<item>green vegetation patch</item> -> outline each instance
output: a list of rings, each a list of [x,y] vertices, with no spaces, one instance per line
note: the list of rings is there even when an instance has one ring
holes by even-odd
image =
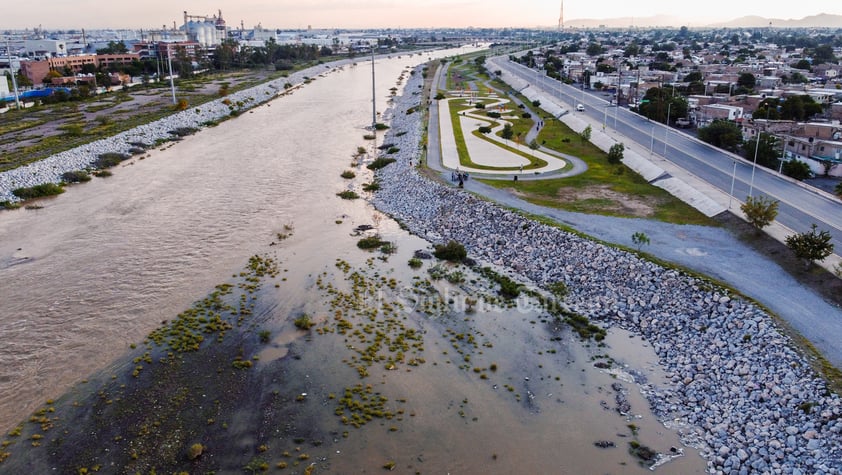
[[[60,185],[52,183],[44,183],[46,184],[41,184],[30,187],[23,187],[12,190],[12,193],[17,197],[24,200],[57,195],[62,193],[65,191]]]

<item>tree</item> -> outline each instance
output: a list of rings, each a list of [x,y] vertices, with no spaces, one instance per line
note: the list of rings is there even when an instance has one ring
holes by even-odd
[[[760,133],[759,140],[750,140],[745,143],[745,158],[753,162],[756,156],[756,163],[769,168],[773,168],[777,166],[781,151],[776,137],[770,134]]]
[[[619,164],[623,158],[624,150],[624,144],[620,143],[616,143],[610,147],[607,157],[608,162],[612,164]]]
[[[746,72],[741,74],[740,75],[737,82],[737,85],[746,89],[751,90],[756,86],[756,78],[754,74]]]
[[[791,160],[783,163],[781,172],[785,175],[800,181],[811,177],[812,172],[808,164],[799,160]]]
[[[689,73],[684,77],[684,82],[695,82],[702,81],[703,77],[702,78],[702,73],[699,71],[693,71]]]
[[[15,79],[19,87],[29,87],[33,86],[33,82],[24,74],[22,69],[18,69]]]
[[[778,213],[778,206],[779,202],[763,196],[751,197],[750,195],[740,207],[750,224],[755,227],[758,233],[765,227],[769,225],[776,217]]]
[[[589,124],[579,135],[580,135],[580,139],[584,142],[586,142],[590,140],[592,132],[592,128]]]
[[[649,237],[643,232],[635,232],[632,236],[632,242],[638,247],[638,251],[642,250],[641,249],[642,245],[649,245],[650,241]]]
[[[603,47],[600,44],[596,43],[590,43],[587,48],[585,53],[589,56],[597,56],[601,55],[604,51]]]
[[[811,64],[808,60],[804,59],[802,59],[797,62],[791,65],[792,68],[802,70],[810,71],[811,69]]]
[[[813,262],[822,260],[828,256],[833,252],[834,245],[830,242],[832,237],[826,230],[818,231],[816,224],[812,224],[810,231],[786,237],[785,242],[786,246],[792,250],[796,257],[805,261],[805,267],[808,269]]]
[[[730,151],[736,151],[742,141],[742,137],[739,126],[730,121],[722,120],[716,120],[706,127],[702,127],[698,129],[698,137],[703,141],[717,147]]]
[[[514,133],[511,124],[507,123],[508,124],[505,124],[503,129],[501,133],[501,137],[505,140],[511,140],[514,135]]]
[[[650,119],[666,124],[668,117],[672,121],[680,117],[687,117],[688,105],[686,99],[679,95],[676,95],[672,87],[654,87],[647,90],[639,108],[639,113]]]
[[[122,40],[118,42],[110,41],[109,42],[106,48],[97,49],[96,53],[101,55],[104,54],[123,54],[128,52],[128,49],[125,43]]]

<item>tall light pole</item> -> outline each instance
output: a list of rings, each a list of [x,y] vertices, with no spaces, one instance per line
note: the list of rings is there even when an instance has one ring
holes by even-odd
[[[170,45],[171,44],[167,43],[167,55],[169,71],[169,75],[170,81],[173,104],[177,104],[174,83],[172,68],[171,54]]]
[[[734,193],[735,181],[737,162],[735,159],[733,165],[732,178],[730,190],[728,207],[729,211],[731,209],[731,205]]]
[[[668,105],[668,113],[666,121],[665,139],[664,142],[664,155],[666,158],[667,151],[669,130],[669,119],[670,117],[671,101]]]
[[[19,94],[16,80],[15,73],[13,69],[12,64],[10,45],[10,40],[8,36],[6,40],[7,48],[7,54],[9,62],[9,68],[12,81],[15,98],[16,109],[20,109],[20,105]]]
[[[376,101],[375,78],[375,53],[374,46],[373,44],[371,49],[372,73],[372,131],[376,130],[377,121],[376,114]]]
[[[761,134],[760,131],[759,124],[757,124],[757,139],[755,149],[753,164],[750,182],[750,187],[748,196],[752,198],[753,188],[753,184],[757,162]],[[768,103],[767,105],[767,126],[768,128],[769,113],[770,111]]]
[[[655,131],[654,122],[651,127],[651,131],[650,138],[651,136],[650,143],[650,157],[653,153],[654,145],[654,129]]]

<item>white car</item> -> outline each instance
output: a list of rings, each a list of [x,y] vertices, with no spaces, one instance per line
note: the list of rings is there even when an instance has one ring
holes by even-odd
[[[584,105],[580,103],[581,104],[577,104],[576,109],[577,111],[581,112],[585,110],[584,107]]]

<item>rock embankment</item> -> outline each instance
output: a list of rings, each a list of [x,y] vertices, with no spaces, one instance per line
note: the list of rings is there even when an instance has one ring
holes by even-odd
[[[437,244],[452,239],[462,242],[473,257],[506,267],[523,278],[541,286],[562,280],[571,292],[565,302],[570,309],[602,325],[622,327],[642,336],[653,345],[672,383],[665,387],[648,387],[646,393],[657,415],[666,423],[680,427],[685,440],[698,445],[712,473],[842,473],[842,400],[830,391],[762,309],[707,282],[672,269],[665,268],[640,257],[531,220],[460,190],[425,178],[412,167],[418,161],[423,126],[420,112],[415,112],[420,97],[415,93],[398,98],[389,114],[392,125],[385,141],[398,147],[397,162],[377,172],[381,186],[373,200],[376,207],[400,220],[413,232]],[[417,91],[421,74],[411,76],[405,91]]]

